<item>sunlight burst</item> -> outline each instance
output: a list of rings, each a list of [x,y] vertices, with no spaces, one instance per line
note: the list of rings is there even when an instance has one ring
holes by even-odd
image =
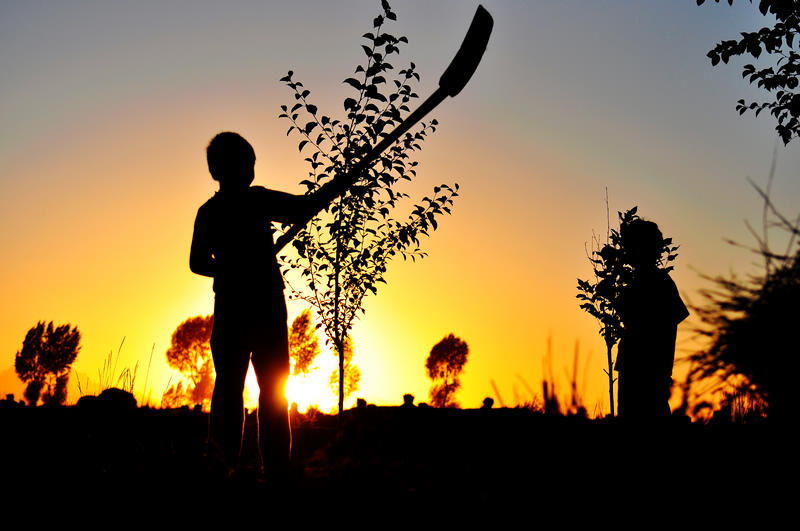
[[[337,367],[336,360],[329,352],[324,351],[317,358],[306,375],[290,376],[287,383],[285,394],[289,404],[297,403],[299,412],[304,413],[313,406],[323,412],[328,413],[335,411],[337,407],[337,399],[329,384],[329,378],[331,374]],[[251,363],[248,369],[245,383],[244,398],[245,407],[249,410],[257,408],[258,404],[259,389],[255,373]]]

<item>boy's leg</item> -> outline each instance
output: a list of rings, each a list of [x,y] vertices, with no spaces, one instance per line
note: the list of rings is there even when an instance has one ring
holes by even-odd
[[[672,384],[672,380],[671,376],[662,377],[661,396],[660,395],[661,408],[661,414],[665,417],[670,417],[672,413],[669,402],[671,396]]]
[[[285,388],[289,373],[288,338],[285,303],[282,298],[275,302],[272,309],[277,310],[267,315],[262,315],[260,334],[253,351],[252,360],[260,389],[258,415],[259,429],[259,444],[264,464],[265,474],[280,477],[286,473],[291,453],[291,432]]]
[[[216,378],[212,398],[209,426],[209,442],[218,446],[230,466],[236,466],[241,449],[244,421],[243,391],[250,358],[250,349],[241,326],[236,326],[237,320],[234,315],[228,315],[224,312],[218,312],[219,304],[215,308],[215,320],[210,343],[216,372]]]

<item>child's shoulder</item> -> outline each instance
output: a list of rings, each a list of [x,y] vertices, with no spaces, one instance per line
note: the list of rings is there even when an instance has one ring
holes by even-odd
[[[673,282],[671,277],[668,271],[663,268],[659,267],[654,267],[645,271],[642,276],[646,278],[652,282]]]
[[[652,272],[649,278],[649,282],[660,291],[667,292],[677,291],[677,287],[669,272],[663,269],[659,268]]]
[[[659,268],[654,268],[641,273],[635,283],[636,288],[657,296],[668,296],[677,291],[677,287],[668,272]]]
[[[276,195],[276,191],[265,187],[260,185],[253,185],[248,188],[248,192],[251,196],[261,198],[271,198]]]
[[[671,287],[675,287],[677,289],[674,281],[668,270],[662,269],[658,269],[661,273],[661,278],[662,282]]]
[[[227,193],[216,192],[200,206],[199,210],[206,210],[212,208],[222,203],[228,203],[232,201],[239,201],[243,198],[251,196],[260,196],[270,192],[271,191],[262,186],[254,185],[255,186],[250,186],[244,191],[238,191],[234,193],[226,192]]]
[[[258,185],[253,185],[248,188],[248,195],[251,199],[256,201],[260,204],[274,205],[276,202],[280,202],[288,194]]]
[[[206,212],[213,208],[217,201],[217,195],[216,193],[203,203],[198,209],[198,213],[202,212]]]

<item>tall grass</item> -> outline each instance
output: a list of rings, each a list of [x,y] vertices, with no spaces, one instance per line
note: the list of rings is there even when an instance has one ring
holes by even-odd
[[[542,359],[542,377],[541,392],[537,393],[521,374],[514,375],[527,393],[528,397],[522,398],[519,394],[516,381],[513,388],[514,407],[526,408],[547,414],[588,416],[584,401],[586,385],[588,378],[588,370],[591,353],[587,358],[583,368],[583,381],[579,383],[580,355],[579,341],[575,342],[573,357],[572,370],[564,369],[565,376],[568,382],[568,391],[566,395],[561,395],[553,370],[552,338],[548,336],[545,354]],[[494,380],[489,381],[500,407],[506,407],[498,386]],[[596,417],[601,414],[600,405],[596,403],[592,416]]]
[[[154,352],[155,344],[154,342],[151,351],[146,374],[144,386],[140,398],[140,405],[144,406],[149,404],[150,400],[150,395],[146,394],[149,377],[150,368],[152,363],[153,354]]]
[[[104,359],[102,367],[98,369],[97,373],[98,381],[98,394],[110,388],[117,388],[130,393],[134,396],[134,390],[138,373],[139,361],[137,360],[133,368],[126,367],[117,374],[117,369],[123,345],[125,341],[124,336],[115,355],[113,351],[109,351],[108,356]],[[139,400],[139,404],[143,406],[150,403],[150,396],[147,392],[147,385],[149,381],[149,376],[155,345],[154,343],[150,354],[144,386],[140,394]],[[86,378],[86,387],[84,388],[78,375],[76,375],[77,387],[81,397],[89,393],[90,385],[90,381],[88,375]]]

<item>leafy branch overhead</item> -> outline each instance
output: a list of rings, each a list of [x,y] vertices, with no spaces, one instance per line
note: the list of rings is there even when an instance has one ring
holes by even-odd
[[[767,110],[777,121],[776,131],[786,145],[794,138],[800,136],[800,94],[797,90],[800,83],[800,54],[795,49],[796,39],[800,30],[800,3],[795,0],[759,0],[759,10],[762,15],[772,14],[777,21],[773,27],[764,27],[756,32],[742,32],[740,39],[720,41],[707,55],[715,67],[720,62],[727,63],[732,56],[748,55],[758,60],[764,52],[774,59],[774,63],[763,68],[747,63],[742,70],[742,76],[774,96],[774,100],[760,103],[756,102],[747,103],[744,99],[738,100],[736,108],[740,115],[753,110],[756,116],[762,111]],[[702,5],[706,0],[697,0],[697,5]],[[729,5],[733,5],[733,0],[727,0]]]

